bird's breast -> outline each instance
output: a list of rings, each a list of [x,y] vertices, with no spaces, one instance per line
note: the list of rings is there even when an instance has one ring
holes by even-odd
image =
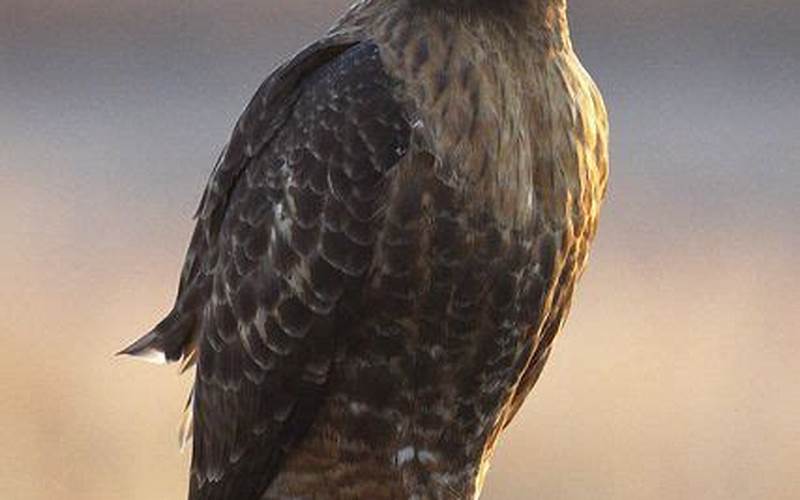
[[[465,193],[476,207],[491,207],[498,219],[518,229],[530,227],[541,214],[554,225],[573,223],[583,226],[595,218],[604,190],[607,173],[607,119],[600,94],[570,47],[543,50],[532,42],[525,51],[525,41],[510,42],[484,25],[467,26],[422,20],[426,25],[414,30],[411,20],[388,17],[374,32],[386,70],[398,81],[398,97],[407,103],[409,116],[418,126],[417,144],[437,158],[433,166],[441,180]],[[585,215],[586,221],[572,219]]]
[[[501,421],[516,384],[536,344],[543,292],[549,286],[556,243],[549,232],[514,234],[488,210],[474,213],[465,194],[439,178],[424,157],[400,166],[389,190],[389,201],[366,288],[354,313],[354,329],[344,333],[342,360],[338,362],[323,422],[335,440],[323,446],[335,451],[337,467],[363,471],[365,459],[394,473],[394,480],[403,483],[399,490],[426,495],[433,491],[456,491],[459,498],[469,498],[475,493],[475,478]]]

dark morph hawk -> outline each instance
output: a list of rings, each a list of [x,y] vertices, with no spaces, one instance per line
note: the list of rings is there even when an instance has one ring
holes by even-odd
[[[124,352],[196,364],[196,378],[191,402],[193,448],[190,500],[476,498],[499,435],[512,419],[539,376],[565,318],[595,230],[607,175],[607,120],[600,94],[572,51],[564,0],[365,0],[354,6],[325,37],[276,70],[262,85],[240,119],[204,193],[173,311],[151,332]]]

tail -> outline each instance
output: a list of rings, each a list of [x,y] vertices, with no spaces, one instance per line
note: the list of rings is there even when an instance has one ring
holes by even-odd
[[[143,359],[152,362],[162,364],[177,361],[181,359],[193,360],[195,345],[195,317],[191,314],[181,311],[179,307],[175,307],[155,328],[126,348],[116,354],[119,355],[127,355]]]

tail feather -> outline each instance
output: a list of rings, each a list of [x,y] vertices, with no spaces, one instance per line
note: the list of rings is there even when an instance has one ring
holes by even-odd
[[[190,315],[182,313],[177,307],[152,330],[126,348],[116,354],[121,355],[126,355],[161,364],[177,361],[184,357],[191,356],[194,344],[194,318]]]

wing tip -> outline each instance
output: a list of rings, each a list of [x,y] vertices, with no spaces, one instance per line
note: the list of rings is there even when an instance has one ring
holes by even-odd
[[[183,313],[177,309],[173,309],[173,311],[148,333],[127,347],[115,354],[135,357],[159,364],[172,363],[186,357],[184,371],[191,367],[196,358],[191,356],[194,344],[195,324],[193,315]]]
[[[114,355],[119,356],[128,356],[137,358],[149,362],[162,365],[168,362],[167,356],[163,349],[158,346],[159,342],[159,338],[155,331],[151,331],[127,347],[121,350]]]

